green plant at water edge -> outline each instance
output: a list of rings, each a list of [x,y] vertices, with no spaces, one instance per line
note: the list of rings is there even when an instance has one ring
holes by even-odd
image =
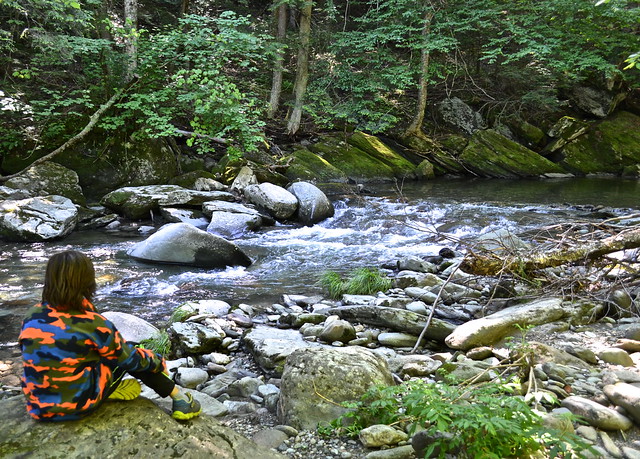
[[[549,457],[577,457],[589,447],[581,438],[573,434],[543,426],[541,416],[530,407],[522,397],[512,395],[513,385],[495,382],[469,386],[457,385],[444,382],[431,383],[421,380],[412,380],[397,386],[371,388],[357,403],[344,404],[350,411],[331,423],[333,432],[355,436],[363,429],[374,424],[385,424],[407,429],[412,433],[419,429],[426,429],[428,436],[434,440],[427,448],[424,457],[445,457],[448,453],[460,458],[490,458],[523,457],[536,452],[543,452]],[[325,425],[323,432],[329,431]]]
[[[141,341],[139,346],[144,348],[149,349],[161,355],[166,356],[170,354],[171,348],[171,344],[169,336],[166,331],[159,331],[157,334],[150,338]]]
[[[350,273],[346,280],[336,273],[331,271],[325,272],[322,276],[320,281],[322,286],[328,291],[330,297],[335,299],[340,298],[343,294],[362,295],[373,294],[380,291],[386,291],[391,288],[391,280],[380,271],[375,269],[365,268],[357,268]]]

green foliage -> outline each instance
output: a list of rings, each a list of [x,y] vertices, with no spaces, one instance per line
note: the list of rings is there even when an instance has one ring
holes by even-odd
[[[137,70],[140,79],[124,101],[118,104],[119,112],[104,119],[101,125],[105,129],[115,130],[132,123],[137,126],[138,136],[157,137],[176,135],[176,128],[195,133],[187,142],[202,152],[214,150],[214,138],[223,138],[231,141],[246,151],[254,151],[263,138],[262,104],[257,98],[246,93],[238,85],[239,77],[255,73],[268,55],[265,37],[246,32],[250,25],[249,19],[240,17],[231,12],[224,12],[217,18],[186,16],[180,20],[179,26],[158,34],[141,37],[139,47],[139,62]]]
[[[161,331],[151,338],[143,340],[139,346],[151,350],[163,356],[167,356],[171,351],[171,342],[168,333],[165,331]]]
[[[443,382],[431,383],[420,380],[412,380],[397,386],[373,388],[366,393],[359,402],[349,405],[350,411],[331,424],[335,431],[352,435],[373,424],[386,424],[408,429],[412,434],[417,428],[424,429],[435,440],[429,446],[424,457],[445,457],[449,453],[461,458],[487,458],[524,457],[538,451],[544,451],[551,457],[576,457],[588,446],[577,436],[542,426],[540,415],[531,409],[524,399],[513,395],[511,385],[493,382],[480,385],[464,386],[450,384]]]
[[[385,291],[391,288],[391,280],[378,270],[374,270],[369,268],[357,268],[351,272],[346,280],[342,278],[339,274],[330,271],[323,273],[320,282],[323,287],[327,290],[330,297],[336,299],[345,294],[362,295],[374,294],[380,291]]]

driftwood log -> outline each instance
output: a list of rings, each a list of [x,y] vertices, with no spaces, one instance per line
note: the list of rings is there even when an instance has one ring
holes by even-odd
[[[427,316],[402,309],[378,306],[344,306],[330,309],[328,313],[337,315],[341,318],[353,322],[358,322],[385,328],[418,336],[423,332],[427,321]],[[424,335],[425,338],[441,342],[452,333],[456,326],[448,322],[437,319],[433,319]]]
[[[597,241],[573,245],[566,248],[550,250],[544,253],[526,252],[516,252],[500,256],[494,253],[488,254],[470,252],[463,261],[460,267],[465,272],[476,275],[491,276],[503,273],[526,273],[545,268],[559,266],[565,264],[598,259],[605,255],[622,250],[640,248],[640,227],[635,226],[622,231],[617,234]]]

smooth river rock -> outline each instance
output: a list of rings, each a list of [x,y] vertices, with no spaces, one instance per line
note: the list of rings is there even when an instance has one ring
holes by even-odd
[[[222,238],[198,229],[188,223],[172,223],[164,226],[146,240],[135,245],[128,253],[132,257],[139,260],[149,262],[178,264],[209,268],[223,268],[227,266],[249,266],[251,262],[250,258],[236,245]]]

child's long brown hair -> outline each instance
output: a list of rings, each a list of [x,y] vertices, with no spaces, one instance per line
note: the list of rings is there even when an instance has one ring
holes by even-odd
[[[87,256],[77,251],[64,251],[51,256],[47,265],[42,299],[43,303],[47,303],[52,307],[60,311],[83,311],[83,298],[91,301],[96,289],[95,272],[93,264]]]

